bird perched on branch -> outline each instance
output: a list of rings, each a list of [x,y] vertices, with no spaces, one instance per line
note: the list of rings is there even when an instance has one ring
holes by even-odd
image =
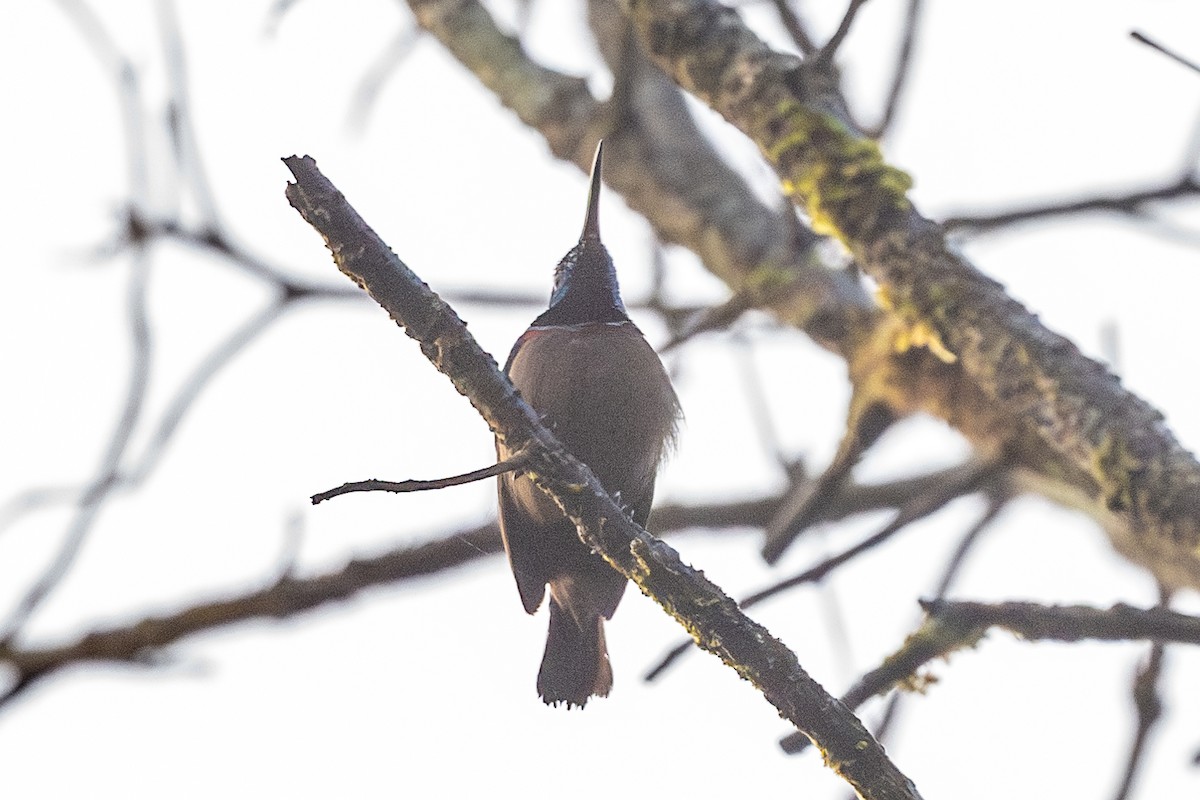
[[[600,239],[598,217],[603,144],[596,150],[583,232],[578,242],[557,265],[549,307],[515,343],[504,369],[517,389],[569,451],[591,468],[607,491],[629,510],[634,521],[644,526],[650,511],[658,466],[673,440],[680,414],[677,398],[658,356],[625,312],[612,259]],[[592,695],[607,696],[613,683],[604,634],[604,619],[611,618],[625,589],[626,579],[582,542],[572,521],[526,476],[509,472],[499,477],[499,520],[506,550],[526,612],[534,614],[550,585],[548,638],[538,678],[538,693],[547,704],[583,707]],[[497,448],[501,460],[511,455],[498,441]]]

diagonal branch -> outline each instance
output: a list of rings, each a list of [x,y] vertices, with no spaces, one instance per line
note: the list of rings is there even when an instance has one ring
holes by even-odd
[[[861,7],[865,4],[866,0],[850,0],[839,26],[828,42],[824,45],[812,56],[811,61],[814,67],[823,70],[828,70],[832,64],[834,56],[848,34]]]
[[[897,655],[889,658],[879,667],[862,676],[840,699],[849,707],[856,710],[871,697],[885,692],[898,684],[911,683],[918,669],[931,657],[919,656],[908,648],[911,641],[914,645],[914,650],[929,646],[929,639],[918,640],[914,636]],[[947,564],[936,590],[935,599],[942,600],[956,578],[967,556],[1013,497],[1011,488],[1004,480],[990,488],[987,509],[963,537]],[[876,728],[876,736],[883,741],[897,716],[904,693],[893,693]],[[795,734],[790,734],[779,741],[783,752],[793,754],[808,748],[808,740]]]
[[[803,55],[808,56],[816,52],[818,47],[805,27],[799,16],[791,6],[789,0],[772,0],[782,24]]]
[[[739,603],[741,608],[747,609],[798,586],[819,583],[837,568],[884,543],[910,524],[936,513],[951,501],[974,491],[986,481],[995,477],[1002,465],[998,462],[973,462],[960,466],[957,473],[949,476],[948,480],[931,487],[924,493],[914,494],[901,504],[894,518],[880,530],[856,544],[816,564],[800,573],[774,583],[743,598]],[[692,642],[686,640],[670,650],[645,676],[646,681],[654,681],[676,660],[691,647]],[[787,497],[780,508],[786,508]],[[827,514],[823,508],[820,514]]]
[[[1156,41],[1151,39],[1141,32],[1135,30],[1130,32],[1130,37],[1136,41],[1149,47],[1165,55],[1180,64],[1190,69],[1195,72],[1200,73],[1200,65],[1167,48]]]
[[[827,763],[865,798],[918,798],[912,783],[895,767],[858,719],[827,693],[802,669],[793,653],[739,610],[734,602],[701,574],[681,562],[677,553],[632,522],[587,467],[564,450],[520,397],[489,355],[480,349],[456,314],[393,254],[308,158],[291,157],[284,160],[298,181],[287,188],[288,199],[323,236],[339,268],[367,291],[411,337],[419,341],[423,353],[471,402],[508,450],[528,450],[529,474],[541,489],[551,496],[578,528],[581,538],[683,625],[703,645],[757,687],[781,714],[810,736],[824,754]]]
[[[794,56],[773,51],[745,26],[736,11],[711,0],[624,0],[650,56],[683,87],[724,116],[757,144],[798,204],[805,208],[816,230],[837,236],[882,290],[885,301],[907,329],[907,346],[923,345],[975,391],[982,409],[1000,423],[985,433],[1048,485],[1074,492],[1081,506],[1101,520],[1117,550],[1146,567],[1167,587],[1200,587],[1200,464],[1173,436],[1157,410],[1125,388],[1104,366],[1084,356],[1073,343],[1053,332],[952,247],[941,228],[918,214],[907,194],[912,179],[885,161],[877,146],[852,125],[840,87],[831,76],[811,69]],[[962,428],[970,424],[959,403],[934,410]]]
[[[893,72],[892,80],[881,118],[867,133],[870,138],[879,139],[889,132],[894,121],[910,77],[912,72],[911,65],[918,30],[920,26],[920,17],[922,0],[909,0],[907,16],[904,33]]]
[[[638,71],[625,79],[635,83],[627,112],[633,116],[614,126],[609,107],[592,96],[583,80],[551,70],[533,60],[517,39],[503,32],[479,0],[407,0],[418,22],[529,127],[542,135],[553,154],[586,170],[591,160],[591,144],[602,135],[612,156],[604,180],[653,226],[658,239],[692,249],[713,274],[783,320],[804,330],[825,346],[841,352],[875,322],[879,310],[855,277],[843,271],[826,269],[814,245],[821,240],[806,228],[798,229],[794,213],[782,214],[764,204],[744,179],[727,166],[696,125],[678,89],[639,49],[626,53],[623,21],[613,0],[592,1],[591,17],[606,26],[597,39],[602,52],[616,71],[621,60],[620,69]]]

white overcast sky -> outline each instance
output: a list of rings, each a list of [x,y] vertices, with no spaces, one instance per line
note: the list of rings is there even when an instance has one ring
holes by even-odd
[[[607,630],[617,682],[612,696],[576,714],[543,707],[533,690],[546,619],[524,615],[504,562],[492,559],[282,622],[258,622],[184,640],[157,669],[84,668],[54,677],[0,714],[0,774],[14,797],[426,797],[788,794],[842,798],[846,790],[814,757],[784,758],[774,743],[788,728],[750,687],[711,657],[693,652],[655,686],[639,677],[680,635],[677,625],[632,590]],[[298,571],[309,572],[484,521],[494,512],[490,483],[421,496],[352,496],[312,509],[306,496],[350,479],[436,477],[488,464],[493,443],[478,416],[377,308],[363,301],[295,311],[234,361],[205,392],[146,486],[106,505],[72,572],[28,630],[38,642],[260,586],[278,569],[290,524],[302,527]],[[403,3],[304,0],[268,33],[270,2],[208,3],[179,2],[196,126],[222,220],[251,250],[299,275],[341,282],[318,238],[285,202],[283,155],[309,153],[399,254],[439,292],[477,286],[547,295],[553,266],[578,235],[586,184],[429,39],[422,40],[383,92],[362,136],[347,132],[350,96],[375,57],[411,19]],[[885,154],[915,177],[914,200],[930,216],[1151,185],[1175,175],[1200,110],[1200,76],[1127,39],[1134,27],[1200,59],[1200,9],[1195,2],[1026,2],[928,2],[910,93]],[[24,487],[83,482],[95,468],[124,395],[129,363],[124,303],[131,258],[102,256],[129,185],[115,87],[57,3],[9,3],[0,28],[5,186],[0,194],[5,286],[0,295],[0,371],[5,376],[0,431],[0,501]],[[1120,772],[1132,719],[1127,688],[1141,645],[1028,645],[996,633],[977,649],[932,668],[942,682],[909,705],[891,752],[927,798],[1106,797]],[[970,256],[1057,329],[1099,358],[1105,326],[1117,326],[1125,382],[1160,408],[1185,444],[1200,444],[1200,399],[1194,355],[1200,247],[1114,217],[1096,216],[981,238],[965,245]],[[899,644],[978,504],[963,501],[831,579],[754,612],[834,694]],[[1042,501],[1018,502],[969,563],[956,595],[971,599],[1152,604],[1153,583],[1112,554],[1093,525]],[[687,418],[680,452],[660,480],[659,500],[757,497],[782,487],[783,477],[759,444],[740,383],[746,351],[715,335],[670,358]],[[162,410],[198,358],[266,301],[264,290],[239,272],[174,244],[155,246],[149,299],[156,344],[147,419]],[[795,336],[749,332],[787,452],[824,464],[835,448],[848,395],[842,364]],[[1197,796],[1200,772],[1187,766],[1200,745],[1199,656],[1174,647],[1164,691],[1171,715],[1157,733],[1140,797]],[[876,530],[886,517],[872,516],[812,536],[772,572],[757,560],[755,533],[678,538],[683,557],[735,595],[758,587]],[[92,3],[140,76],[151,136],[154,211],[174,213],[161,120],[168,84],[153,2]],[[843,54],[847,84],[865,120],[879,107],[905,2],[876,0],[863,11]],[[70,513],[59,508],[26,517],[0,535],[0,617],[58,548]],[[942,424],[918,419],[891,434],[857,474],[877,480],[954,462],[966,449]],[[609,84],[576,22],[576,2],[539,0],[528,45],[549,64]],[[628,301],[646,293],[651,238],[647,226],[607,193],[602,222]],[[538,309],[505,310],[460,307],[482,345],[500,359]],[[681,302],[720,301],[724,291],[683,252],[670,253],[670,288]],[[772,180],[750,148],[710,119],[733,160],[769,195]],[[799,3],[827,36],[842,3]],[[1168,211],[1169,220],[1200,231],[1196,203]],[[770,21],[769,3],[745,4],[753,21]]]

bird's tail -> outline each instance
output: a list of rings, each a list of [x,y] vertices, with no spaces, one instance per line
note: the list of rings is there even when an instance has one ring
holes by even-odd
[[[607,696],[612,686],[613,678],[605,641],[602,615],[594,609],[570,609],[560,604],[552,590],[549,604],[550,620],[546,647],[538,677],[538,691],[544,702],[553,706],[563,702],[569,707],[583,707],[592,695]]]

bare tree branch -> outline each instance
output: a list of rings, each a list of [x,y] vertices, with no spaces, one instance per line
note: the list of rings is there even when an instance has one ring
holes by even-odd
[[[502,32],[478,0],[408,0],[417,21],[527,125],[541,133],[554,155],[585,170],[590,164],[590,143],[603,134],[612,157],[604,180],[651,223],[661,241],[679,244],[694,251],[711,271],[736,291],[749,292],[781,319],[801,328],[830,349],[841,350],[873,325],[879,311],[856,278],[842,271],[825,269],[813,247],[818,240],[810,231],[798,237],[794,213],[782,214],[764,205],[740,176],[728,167],[695,125],[677,88],[656,68],[646,71],[636,63],[621,68],[639,70],[632,104],[637,124],[624,119],[615,128],[607,107],[593,98],[582,80],[558,73],[534,62],[515,39]],[[628,55],[645,60],[643,54],[624,54],[625,27],[612,0],[591,3],[593,28],[598,20],[607,26],[597,34],[598,45],[611,65]]]
[[[1155,642],[1151,646],[1147,662],[1138,668],[1133,684],[1133,699],[1138,719],[1122,779],[1114,796],[1114,800],[1128,800],[1146,751],[1150,733],[1162,715],[1162,703],[1158,693],[1158,685],[1163,671],[1165,645],[1161,642]]]
[[[827,70],[832,65],[834,56],[849,32],[860,8],[865,4],[866,0],[850,0],[842,19],[830,40],[813,55],[811,62],[816,69]]]
[[[1046,640],[1070,642],[1085,640],[1117,641],[1142,640],[1171,643],[1200,644],[1200,619],[1159,607],[1143,610],[1121,603],[1104,610],[1081,605],[1065,606],[1050,606],[1025,602],[1008,602],[991,604],[962,601],[933,600],[920,602],[927,614],[945,623],[958,626],[1003,627],[1027,641]]]
[[[872,404],[862,407],[852,401],[846,430],[833,459],[816,481],[800,481],[786,494],[784,505],[765,530],[762,550],[763,560],[773,565],[800,535],[824,512],[824,507],[836,497],[850,476],[851,471],[865,453],[896,420],[889,407],[882,404]]]
[[[386,83],[395,73],[412,52],[422,33],[419,29],[406,22],[400,28],[364,74],[352,96],[348,116],[348,127],[355,132],[362,132],[366,127],[370,115]]]
[[[372,479],[344,484],[338,487],[315,494],[311,498],[312,505],[316,505],[327,500],[350,493],[382,491],[396,493],[407,493],[434,490],[485,480],[515,470],[521,470],[527,463],[526,453],[521,452],[510,458],[484,468],[451,477],[429,480],[409,480],[397,482]]]
[[[164,616],[158,616],[120,626],[91,631],[72,642],[51,647],[21,647],[11,642],[0,646],[0,664],[8,665],[24,688],[65,667],[84,662],[138,662],[145,653],[160,649],[195,633],[217,629],[260,617],[285,618],[325,605],[339,602],[368,586],[387,585],[452,569],[504,551],[497,526],[494,522],[439,537],[414,547],[400,547],[371,558],[354,560],[340,569],[305,578],[294,576],[289,560],[276,579],[249,593],[196,603]],[[678,505],[668,503],[654,508],[649,526],[661,534],[762,527],[777,512],[782,496],[723,504]],[[892,508],[944,484],[958,468],[876,485],[850,485],[827,510],[831,520],[882,508]],[[77,495],[62,489],[71,499]]]
[[[909,682],[926,661],[906,660],[923,658],[919,653],[910,653],[904,649],[905,657],[889,657],[880,667],[861,677],[841,699],[849,707],[856,710],[871,697],[884,693],[898,684]],[[935,594],[935,599],[942,599],[953,584],[968,554],[1012,498],[1011,490],[1006,481],[1000,481],[989,490],[989,503],[984,513],[966,533],[948,562]],[[904,693],[896,692],[891,695],[876,730],[876,736],[882,741],[898,715]],[[809,743],[804,737],[791,734],[779,741],[782,751],[792,754],[799,753],[808,747]],[[916,646],[917,651],[930,646],[929,640],[920,640]]]
[[[303,578],[293,577],[287,569],[275,582],[255,592],[195,604],[172,614],[149,617],[131,624],[97,630],[57,647],[23,649],[10,642],[0,643],[0,661],[16,676],[6,696],[66,667],[83,662],[135,663],[148,652],[160,649],[196,633],[261,618],[281,619],[354,596],[367,588],[442,571],[503,550],[497,528],[494,522],[429,543],[395,550],[375,557],[352,560],[339,570]]]
[[[791,6],[790,0],[772,0],[777,10],[781,22],[791,38],[803,55],[808,56],[816,52],[818,47],[804,26],[798,15]]]
[[[1103,211],[1134,215],[1142,215],[1150,203],[1182,199],[1200,195],[1200,183],[1194,174],[1188,173],[1178,180],[1166,185],[1119,194],[1109,194],[988,214],[965,214],[948,217],[942,223],[948,230],[972,232],[990,231],[1020,223],[1064,216]]]
[[[879,531],[856,544],[791,577],[778,581],[767,587],[744,597],[739,603],[741,608],[748,609],[785,591],[800,586],[820,582],[837,568],[885,542],[909,525],[934,513],[956,498],[975,491],[984,482],[995,475],[1002,465],[998,462],[983,462],[964,465],[952,480],[933,487],[924,495],[913,495],[901,506],[892,520]],[[691,647],[692,641],[685,641],[674,647],[645,675],[645,680],[652,681]]]
[[[748,619],[718,587],[679,560],[678,553],[634,524],[586,466],[565,451],[523,401],[490,357],[480,349],[453,311],[401,262],[348,205],[343,197],[317,170],[311,159],[292,157],[284,160],[298,181],[288,186],[288,199],[325,238],[339,268],[363,287],[421,347],[424,354],[470,401],[508,449],[528,451],[531,467],[528,473],[577,526],[582,539],[685,626],[699,642],[755,685],[782,715],[814,739],[830,766],[865,798],[916,798],[915,786],[892,763],[859,721],[806,674],[790,651],[761,626]]]
[[[1117,549],[1171,587],[1200,587],[1200,463],[1176,441],[1157,410],[1125,389],[1104,366],[1084,356],[1072,342],[1054,333],[949,245],[943,230],[920,215],[908,197],[909,177],[884,161],[876,145],[853,127],[839,86],[791,55],[774,52],[746,28],[735,11],[710,0],[625,0],[649,54],[683,86],[753,139],[820,232],[834,233],[882,288],[886,301],[907,330],[907,344],[924,346],[979,393],[980,406],[1000,427],[974,428],[960,401],[932,412],[948,417],[976,443],[1002,447],[1047,482],[1068,486],[1103,524]],[[871,386],[876,393],[894,395],[891,386]]]
[[[142,249],[134,254],[127,290],[128,318],[130,326],[131,362],[125,399],[121,412],[113,425],[107,445],[91,481],[79,499],[76,511],[66,531],[58,552],[42,574],[22,596],[13,611],[0,629],[0,646],[11,642],[38,608],[56,588],[72,566],[104,502],[117,486],[121,461],[129,445],[135,428],[143,410],[150,378],[152,340],[146,309],[146,296],[150,265],[149,258]]]
[[[893,74],[892,80],[882,116],[879,122],[867,132],[868,137],[879,139],[888,133],[894,121],[911,73],[911,65],[922,6],[921,0],[909,0],[905,29]]]
[[[1175,61],[1195,72],[1200,73],[1200,65],[1176,53],[1138,31],[1135,30],[1130,32],[1130,37],[1135,40],[1165,55]]]
[[[175,150],[176,165],[185,179],[184,187],[188,188],[199,209],[202,221],[207,229],[215,231],[221,228],[217,204],[208,177],[204,159],[199,147],[191,107],[189,82],[182,35],[174,2],[170,0],[158,0],[156,7],[165,59],[170,83],[168,119]]]

